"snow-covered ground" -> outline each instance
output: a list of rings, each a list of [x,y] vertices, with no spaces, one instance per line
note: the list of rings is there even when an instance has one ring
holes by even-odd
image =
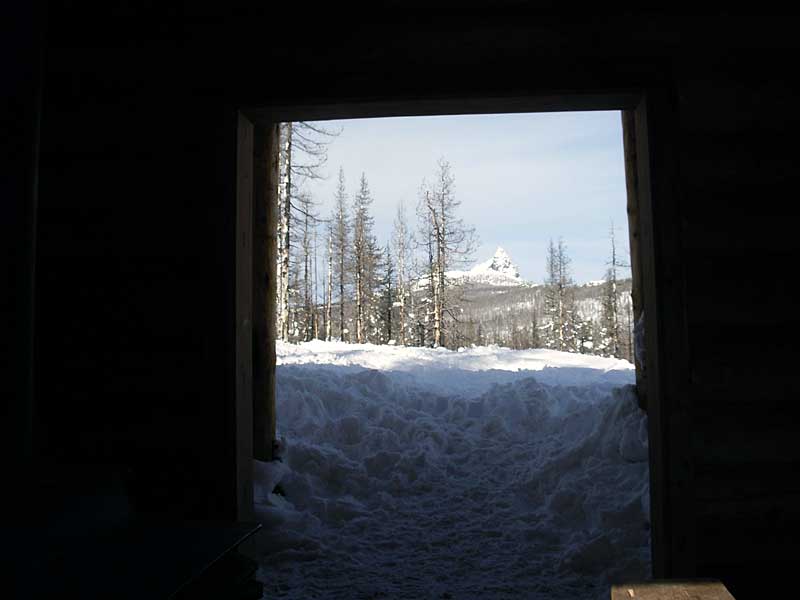
[[[300,345],[278,344],[277,399],[279,436],[285,439],[282,462],[256,464],[256,514],[265,523],[260,574],[268,598],[477,598],[608,599],[610,581],[649,576],[648,479],[646,423],[629,385],[634,381],[633,367],[625,361],[544,350],[515,351],[496,347],[472,348],[462,351],[314,342]]]

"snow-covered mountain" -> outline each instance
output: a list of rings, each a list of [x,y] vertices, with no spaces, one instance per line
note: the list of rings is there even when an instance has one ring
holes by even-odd
[[[495,286],[512,286],[525,285],[525,281],[520,276],[518,267],[513,262],[510,256],[502,247],[498,247],[491,258],[478,264],[466,271],[448,271],[447,276],[451,279],[476,284],[483,284]]]

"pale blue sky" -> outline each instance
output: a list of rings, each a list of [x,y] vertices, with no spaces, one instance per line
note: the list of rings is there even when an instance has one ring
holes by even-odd
[[[330,214],[340,165],[344,168],[348,194],[351,198],[364,171],[374,199],[375,232],[381,245],[389,239],[398,201],[405,200],[410,223],[414,218],[418,190],[423,177],[432,179],[440,156],[451,163],[462,219],[475,227],[480,241],[473,263],[489,259],[498,245],[505,248],[519,267],[523,278],[542,283],[545,266],[545,250],[549,239],[563,237],[572,261],[572,275],[578,283],[602,278],[610,255],[609,230],[613,219],[619,252],[628,263],[628,238],[621,124],[619,111],[584,112],[387,118],[334,121],[326,125],[341,127],[342,134],[330,144],[324,180],[306,182],[305,188],[316,199],[322,218]]]

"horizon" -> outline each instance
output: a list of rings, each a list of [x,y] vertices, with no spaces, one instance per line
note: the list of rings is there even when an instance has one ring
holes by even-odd
[[[330,141],[323,179],[305,181],[302,189],[311,195],[323,220],[330,214],[340,165],[344,170],[347,190],[350,199],[363,171],[373,196],[372,212],[375,222],[374,234],[383,246],[389,239],[398,203],[403,200],[411,227],[420,183],[434,174],[437,160],[442,157],[452,165],[460,215],[466,224],[475,227],[479,242],[470,260],[452,269],[467,270],[493,256],[497,247],[503,247],[520,270],[521,279],[535,284],[544,281],[546,248],[550,240],[564,239],[571,262],[573,280],[578,284],[603,279],[610,256],[610,230],[613,222],[620,260],[629,265],[629,245],[620,111],[537,113],[376,118],[327,121],[323,125],[341,129],[341,134]],[[629,277],[629,269],[623,267],[621,277]],[[503,203],[499,206],[493,199],[500,197]]]
[[[510,259],[513,265],[518,268],[520,268],[513,256],[501,246],[497,246],[491,255],[479,259],[465,269],[459,270],[462,272],[468,272],[490,261],[501,251],[505,253]],[[596,284],[605,281],[604,277],[590,280],[575,280],[576,285]],[[631,276],[629,267],[617,267],[622,274],[617,280],[629,279]],[[543,282],[526,279],[520,272],[520,279],[522,283],[537,285],[543,285]]]

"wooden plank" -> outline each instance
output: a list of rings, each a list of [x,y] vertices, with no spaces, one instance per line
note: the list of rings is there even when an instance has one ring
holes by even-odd
[[[786,148],[793,147],[794,136],[791,130],[783,132],[766,132],[762,128],[748,132],[729,132],[717,134],[709,133],[698,134],[684,133],[681,149],[681,177],[690,184],[697,183],[705,185],[735,181],[742,184],[761,185],[768,181],[770,185],[783,186],[797,178],[795,163],[790,156],[785,153]]]
[[[426,98],[414,97],[396,100],[376,99],[366,102],[353,101],[349,102],[339,101],[333,103],[305,104],[297,103],[248,108],[247,112],[257,123],[264,123],[303,120],[321,120],[408,116],[549,112],[558,111],[613,110],[635,107],[639,94],[628,89],[616,92],[602,93],[581,92],[517,96],[469,97],[444,97]]]
[[[627,209],[632,281],[631,288],[634,322],[638,320],[642,312],[642,292],[643,288],[640,252],[639,201],[637,156],[636,151],[636,134],[635,111],[624,109],[621,113],[627,199]],[[636,388],[639,405],[643,410],[647,411],[645,372],[644,366],[638,363],[634,356],[635,364]]]
[[[786,195],[786,186],[796,183],[796,177],[786,183],[768,181],[754,182],[731,178],[725,181],[716,180],[692,181],[684,180],[684,188],[687,198],[698,199],[687,216],[690,222],[705,221],[716,221],[716,226],[724,226],[729,219],[733,227],[741,226],[751,214],[764,218],[776,220],[796,216],[796,205],[788,201]],[[752,227],[748,229],[752,235],[759,236],[760,232]]]
[[[793,375],[788,374],[771,379],[768,369],[757,370],[739,369],[732,365],[718,364],[716,369],[713,363],[693,366],[690,393],[696,407],[695,412],[695,419],[709,418],[715,419],[721,411],[732,413],[734,417],[748,419],[754,414],[766,412],[783,413],[786,419],[796,409],[794,398],[800,396],[800,383]],[[795,422],[792,417],[789,422]]]
[[[255,167],[254,248],[253,273],[254,336],[253,343],[253,421],[254,457],[259,460],[272,461],[276,426],[275,393],[276,285],[277,235],[277,197],[278,133],[277,125],[266,125],[258,124],[255,129],[254,163]]]
[[[691,445],[691,426],[688,390],[689,357],[684,287],[685,283],[684,263],[679,228],[681,208],[676,160],[675,115],[672,99],[664,89],[650,89],[635,113],[636,143],[640,206],[640,240],[644,308],[650,460],[653,575],[660,578],[694,576],[694,537],[691,497],[686,491],[692,489]]]
[[[787,514],[800,514],[800,483],[794,477],[787,477],[786,473],[795,472],[800,464],[797,459],[780,462],[768,460],[736,464],[732,458],[728,463],[718,462],[712,464],[710,461],[698,464],[696,468],[697,485],[694,491],[697,504],[697,518],[698,524],[704,517],[722,518],[728,513],[732,516],[753,521],[766,513],[765,506],[781,506]],[[726,506],[731,508],[726,511]]]
[[[611,600],[735,600],[725,586],[717,580],[694,580],[692,581],[667,581],[635,582],[613,585],[611,592]]]
[[[252,465],[253,449],[252,425],[253,418],[252,395],[252,282],[252,262],[253,258],[252,237],[253,205],[253,124],[239,113],[237,128],[236,244],[235,259],[236,280],[235,284],[236,294],[236,432],[237,512],[240,519],[252,518],[253,502]]]
[[[788,334],[784,339],[764,338],[764,342],[759,341],[758,354],[758,362],[763,364],[754,364],[752,359],[753,345],[752,341],[742,337],[742,324],[734,325],[730,323],[701,323],[692,321],[692,342],[693,346],[692,369],[707,380],[710,376],[714,381],[726,381],[732,376],[737,374],[731,371],[741,369],[742,380],[745,373],[761,378],[764,386],[770,386],[772,381],[770,377],[774,373],[778,381],[782,378],[782,369],[794,370],[797,364],[793,360],[797,340]],[[793,320],[786,320],[786,324],[793,325]]]

